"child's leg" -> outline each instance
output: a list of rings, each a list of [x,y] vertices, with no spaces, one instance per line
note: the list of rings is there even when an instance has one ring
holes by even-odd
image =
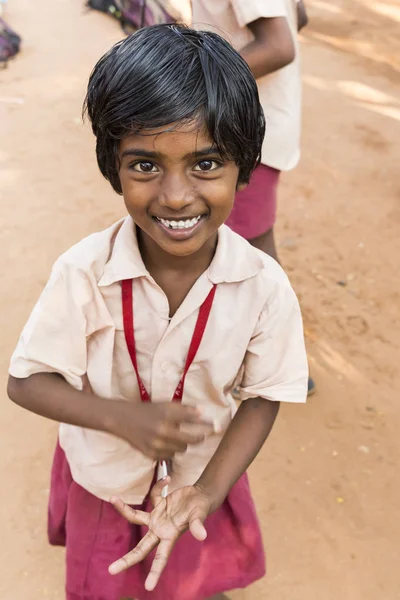
[[[248,240],[250,244],[259,249],[273,258],[278,262],[279,262],[274,236],[274,231],[272,226],[269,230],[262,234],[257,237]]]

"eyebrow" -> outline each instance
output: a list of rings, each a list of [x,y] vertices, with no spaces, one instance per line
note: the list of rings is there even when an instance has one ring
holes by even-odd
[[[122,159],[127,156],[133,156],[150,159],[164,158],[167,156],[162,153],[154,152],[156,151],[145,150],[141,148],[129,148],[124,150],[121,156],[121,160]],[[215,144],[214,145],[194,151],[185,155],[183,159],[192,158],[198,158],[212,154],[221,154]]]

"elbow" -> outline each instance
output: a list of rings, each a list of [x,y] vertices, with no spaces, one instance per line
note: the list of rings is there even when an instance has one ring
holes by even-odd
[[[11,400],[16,403],[17,394],[17,390],[18,384],[17,380],[13,377],[9,375],[7,386],[7,394],[10,400]]]
[[[21,405],[21,394],[24,380],[18,379],[10,375],[8,379],[7,388],[7,394],[10,400],[19,405]]]

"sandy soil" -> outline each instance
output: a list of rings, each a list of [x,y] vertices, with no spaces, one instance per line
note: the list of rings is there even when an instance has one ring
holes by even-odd
[[[270,441],[250,470],[269,557],[269,576],[249,589],[232,593],[232,600],[355,600],[400,599],[399,551],[400,513],[398,419],[399,415],[399,319],[400,207],[399,203],[400,77],[399,0],[309,1],[311,24],[302,38],[304,74],[304,114],[303,159],[298,170],[285,176],[281,193],[278,232],[281,256],[302,301],[312,370],[319,390],[306,407],[285,406]],[[1,274],[1,390],[5,388],[7,363],[20,329],[49,274],[50,264],[66,248],[86,234],[105,227],[123,214],[121,203],[96,171],[91,133],[80,123],[80,110],[86,78],[96,59],[122,34],[115,23],[99,14],[84,14],[80,0],[10,0],[7,19],[25,38],[24,51],[0,76],[0,122]],[[45,535],[46,503],[51,456],[57,427],[8,403],[3,390],[0,447],[1,487],[0,518],[1,526],[0,599],[5,600],[63,599],[63,551],[48,548]]]

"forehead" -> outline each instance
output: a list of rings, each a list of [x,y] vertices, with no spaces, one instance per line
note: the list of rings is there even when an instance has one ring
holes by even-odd
[[[120,153],[131,149],[135,149],[158,153],[173,158],[178,158],[187,154],[210,150],[215,146],[214,140],[210,136],[206,127],[203,123],[197,121],[185,121],[168,124],[158,128],[150,129],[146,129],[128,136],[121,140],[120,145]]]

